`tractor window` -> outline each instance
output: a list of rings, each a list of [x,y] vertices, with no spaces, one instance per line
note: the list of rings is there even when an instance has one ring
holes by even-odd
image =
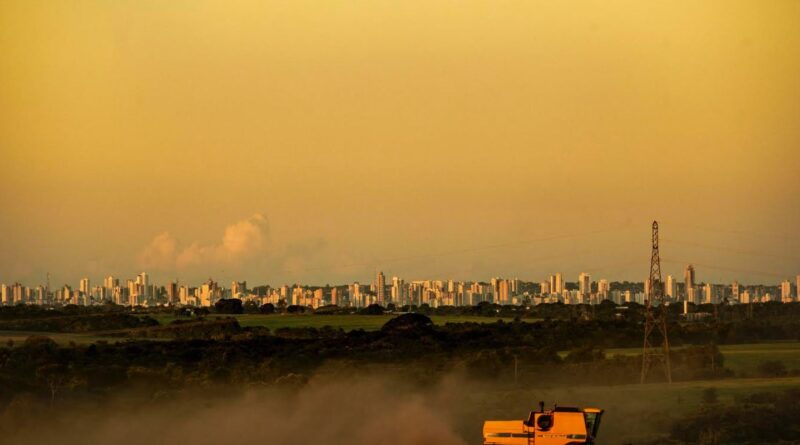
[[[586,426],[587,434],[594,439],[597,435],[598,430],[601,416],[601,412],[586,412],[584,414]]]

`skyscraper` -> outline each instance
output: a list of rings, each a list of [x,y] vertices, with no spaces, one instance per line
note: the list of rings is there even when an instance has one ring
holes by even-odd
[[[405,298],[404,285],[403,280],[396,276],[392,278],[391,299],[392,302],[397,304],[403,302]]]
[[[246,281],[239,282],[234,280],[231,285],[231,298],[238,298],[238,296],[247,294],[247,285]]]
[[[114,278],[113,276],[108,276],[104,279],[103,284],[103,286],[110,291],[114,289],[114,287],[118,286],[119,284],[119,280]]]
[[[90,294],[90,282],[89,278],[84,278],[80,280],[79,289],[80,292],[87,296]]]
[[[548,295],[551,293],[550,282],[549,280],[545,280],[540,283],[540,294],[543,295]]]
[[[378,271],[376,279],[376,287],[377,303],[382,305],[385,304],[385,276],[382,271]]]
[[[176,304],[179,302],[178,293],[178,285],[175,281],[171,281],[167,286],[166,289],[168,301],[171,304]]]
[[[607,299],[610,291],[610,288],[609,283],[607,279],[601,279],[598,283],[598,295],[599,295],[601,299]]]
[[[704,303],[709,304],[715,304],[716,302],[714,301],[713,294],[713,287],[710,283],[706,283],[704,287]]]
[[[563,282],[562,275],[561,273],[556,273],[553,278],[553,284],[551,287],[551,291],[554,293],[559,294],[559,295],[563,293],[564,286]]]
[[[665,295],[670,299],[674,299],[675,295],[675,284],[674,279],[672,275],[668,275],[665,282]]]
[[[510,285],[509,280],[503,279],[498,282],[498,293],[496,298],[498,303],[504,305],[510,303]]]
[[[692,301],[694,296],[695,276],[695,272],[694,268],[690,263],[685,269],[684,273],[685,293],[688,300]]]
[[[339,305],[339,299],[340,301],[339,295],[339,291],[337,287],[333,287],[332,289],[331,287],[330,298],[330,304],[335,305]]]
[[[731,291],[732,299],[735,301],[739,301],[739,297],[740,293],[739,284],[737,281],[733,281],[731,285]]]
[[[138,277],[141,285],[141,294],[145,296],[146,298],[151,296],[150,295],[149,277],[146,272],[142,272]]]
[[[362,307],[361,294],[361,287],[358,282],[354,282],[350,287],[349,292],[350,301],[350,305],[356,307]]]
[[[800,275],[797,275],[796,278],[796,285],[795,289],[796,291],[796,295],[797,301],[800,301]]]
[[[792,301],[791,292],[791,284],[789,280],[784,280],[781,284],[781,302],[787,303]]]
[[[589,274],[585,273],[580,273],[578,278],[579,284],[579,293],[584,297],[588,297],[591,293],[591,279]]]

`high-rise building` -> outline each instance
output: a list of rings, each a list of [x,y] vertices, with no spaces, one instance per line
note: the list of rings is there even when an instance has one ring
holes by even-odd
[[[670,299],[674,299],[675,295],[675,283],[674,279],[672,275],[668,275],[665,282],[665,287],[664,292],[666,297]]]
[[[87,296],[90,294],[90,282],[89,278],[84,278],[80,280],[79,287],[79,291],[83,294]]]
[[[794,296],[797,297],[797,301],[800,301],[800,275],[798,275],[796,279],[797,283],[796,281],[794,289],[795,293]]]
[[[391,299],[394,304],[400,304],[404,302],[406,295],[405,288],[405,284],[403,280],[398,277],[392,277]]]
[[[166,288],[168,303],[171,304],[177,304],[179,301],[178,289],[178,285],[176,281],[171,281]]]
[[[117,286],[119,286],[119,279],[117,279],[112,276],[108,276],[104,279],[103,286],[110,291],[114,289]]]
[[[733,281],[731,285],[731,295],[733,300],[735,301],[739,301],[740,291],[740,287],[738,282],[737,281]]]
[[[181,305],[187,305],[189,302],[189,288],[186,286],[180,286],[179,291],[178,299],[179,299]]]
[[[688,300],[693,302],[694,296],[695,276],[695,272],[694,267],[690,264],[685,268],[684,275],[685,292]]]
[[[340,301],[339,293],[339,289],[337,287],[333,287],[332,289],[331,287],[330,298],[330,304],[335,305],[339,305]]]
[[[25,298],[24,296],[25,292],[25,287],[19,283],[15,283],[12,287],[12,296],[11,296],[13,304],[23,303]]]
[[[559,294],[559,295],[563,293],[564,287],[563,281],[561,273],[557,273],[551,277],[551,293]]]
[[[717,303],[714,301],[713,294],[713,287],[710,283],[706,283],[704,287],[704,303],[708,304],[712,304]]]
[[[791,284],[789,280],[784,280],[781,284],[781,302],[787,303],[792,301],[791,292]]]
[[[550,282],[549,280],[545,280],[540,283],[540,294],[543,295],[548,295],[551,293]]]
[[[598,283],[598,295],[599,295],[601,299],[608,299],[610,290],[610,286],[608,280],[606,279],[601,279]]]
[[[591,279],[589,274],[585,273],[580,273],[578,278],[579,284],[579,292],[582,297],[588,297],[591,293]]]
[[[148,299],[151,295],[149,277],[146,272],[142,272],[139,276],[139,280],[141,285],[141,294]]]
[[[362,307],[361,287],[358,282],[354,282],[350,287],[349,298],[350,296],[350,304],[355,307]]]
[[[505,279],[498,280],[498,291],[496,299],[499,304],[505,305],[510,303],[510,281]]]
[[[381,305],[385,305],[385,276],[382,271],[378,271],[376,279],[376,287],[377,303]]]
[[[243,296],[247,294],[247,285],[246,281],[238,282],[233,280],[231,287],[231,298],[238,298],[239,296]]]
[[[646,278],[644,282],[644,293],[645,297],[650,297],[652,293],[652,288],[653,286],[652,281],[650,278]]]

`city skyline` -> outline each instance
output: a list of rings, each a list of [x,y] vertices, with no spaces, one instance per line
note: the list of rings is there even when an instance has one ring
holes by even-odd
[[[169,305],[209,307],[222,298],[238,298],[261,305],[266,303],[310,306],[316,308],[329,304],[341,306],[364,307],[374,303],[384,306],[388,304],[403,305],[462,306],[486,302],[504,305],[524,305],[559,302],[569,304],[598,304],[605,300],[620,304],[631,302],[644,303],[655,291],[650,279],[633,282],[591,278],[590,274],[581,272],[573,283],[558,272],[551,274],[541,281],[494,277],[488,280],[479,279],[466,281],[405,279],[394,275],[388,285],[383,271],[377,271],[370,285],[357,281],[319,285],[304,283],[276,285],[258,283],[248,288],[247,281],[233,281],[229,288],[209,277],[202,283],[182,283],[175,280],[160,284],[152,281],[145,271],[125,280],[110,275],[103,278],[102,285],[91,286],[92,278],[82,278],[75,289],[69,284],[51,286],[49,279],[45,285],[28,286],[18,282],[12,284],[0,283],[0,305],[32,304],[47,305],[96,305],[108,302],[130,306],[156,306]],[[676,285],[674,277],[669,274],[660,284],[667,302],[722,303],[730,304],[773,301],[785,303],[800,301],[800,273],[795,276],[796,286],[788,278],[775,285],[760,283],[742,284],[735,280],[728,284],[696,280],[694,265],[687,265],[684,271],[684,283]]]

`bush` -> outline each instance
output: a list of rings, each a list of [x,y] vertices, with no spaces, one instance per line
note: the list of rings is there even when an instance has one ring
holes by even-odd
[[[775,360],[770,361],[765,361],[761,363],[758,367],[758,374],[763,377],[779,377],[786,376],[788,373],[786,367],[783,362]]]
[[[215,312],[222,314],[242,314],[244,311],[242,300],[233,298],[235,299],[221,299],[215,303]]]
[[[713,387],[710,387],[703,390],[701,397],[702,402],[705,404],[713,404],[718,402],[718,394],[717,389]]]

